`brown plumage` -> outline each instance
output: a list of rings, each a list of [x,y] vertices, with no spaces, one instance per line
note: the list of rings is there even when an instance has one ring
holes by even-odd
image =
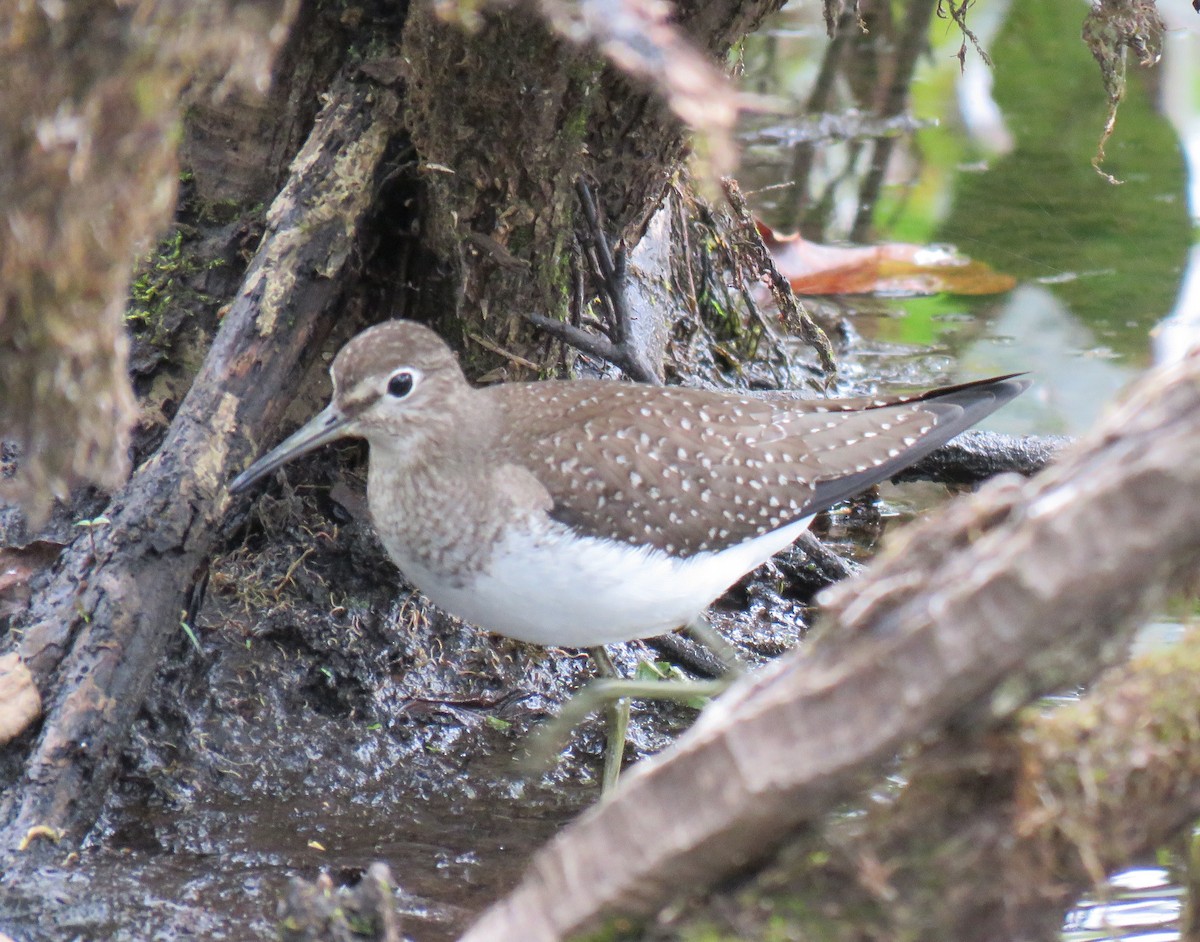
[[[484,628],[538,643],[591,646],[659,633],[689,621],[739,577],[794,541],[814,513],[898,472],[1020,393],[1029,382],[1004,376],[902,398],[808,400],[777,392],[761,396],[594,381],[519,383],[471,388],[451,351],[432,331],[413,323],[398,321],[377,325],[352,340],[333,362],[334,397],[326,410],[230,484],[238,491],[288,460],[334,438],[360,434],[371,443],[368,502],[384,545],[403,572],[438,605]]]
[[[489,389],[506,416],[499,444],[507,460],[527,468],[544,485],[553,501],[552,516],[581,531],[633,544],[648,544],[677,556],[721,549],[812,514],[889,477],[953,437],[1024,388],[1025,382],[1004,376],[909,397],[830,400],[751,396],[681,388],[662,388],[597,381],[509,384]]]

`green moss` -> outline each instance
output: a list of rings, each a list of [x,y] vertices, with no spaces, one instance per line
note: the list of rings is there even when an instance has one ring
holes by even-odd
[[[165,344],[174,330],[168,324],[169,315],[173,315],[177,326],[179,317],[185,316],[190,302],[210,303],[212,299],[202,295],[189,285],[191,277],[201,271],[225,264],[222,259],[201,260],[188,250],[183,230],[177,228],[151,253],[139,260],[131,287],[125,317],[129,328],[150,344]]]
[[[183,248],[183,232],[177,229],[158,246],[157,251],[141,259],[138,267],[139,273],[131,285],[129,306],[125,315],[128,322],[153,328],[161,319],[162,315],[174,299],[182,278],[196,271],[197,266],[186,258]]]
[[[569,110],[561,119],[561,133],[563,142],[577,146],[572,149],[578,150],[586,138],[591,127],[594,109],[595,90],[600,87],[601,77],[604,66],[603,60],[593,55],[581,54],[572,58],[568,65],[568,77],[571,82],[576,101],[575,107]]]

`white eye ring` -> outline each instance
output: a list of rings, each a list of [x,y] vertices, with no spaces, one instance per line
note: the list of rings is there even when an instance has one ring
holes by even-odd
[[[395,371],[388,379],[386,389],[388,396],[394,399],[403,399],[409,396],[416,387],[420,378],[420,373],[416,370],[408,367],[404,367]]]

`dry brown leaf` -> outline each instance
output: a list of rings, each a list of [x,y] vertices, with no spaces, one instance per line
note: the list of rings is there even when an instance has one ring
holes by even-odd
[[[983,295],[1001,293],[1015,288],[1016,278],[997,272],[985,263],[967,258],[945,247],[897,243],[887,243],[875,246],[838,246],[811,242],[798,235],[779,236],[760,222],[759,230],[779,270],[788,280],[794,292],[801,295],[879,294],[898,295],[928,295],[942,293],[966,295]]]

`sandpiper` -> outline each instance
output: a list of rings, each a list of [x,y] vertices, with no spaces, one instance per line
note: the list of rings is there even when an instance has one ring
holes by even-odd
[[[611,643],[654,636],[690,625],[736,580],[794,542],[817,512],[894,475],[1019,394],[1030,382],[1012,375],[901,397],[810,400],[779,393],[763,395],[589,380],[506,383],[478,388],[469,385],[452,351],[434,332],[414,322],[390,321],[370,328],[349,341],[332,363],[333,398],[327,408],[231,482],[230,492],[240,492],[289,460],[342,436],[361,436],[369,442],[368,504],[380,540],[403,574],[437,606],[477,627],[535,644],[596,649]]]

